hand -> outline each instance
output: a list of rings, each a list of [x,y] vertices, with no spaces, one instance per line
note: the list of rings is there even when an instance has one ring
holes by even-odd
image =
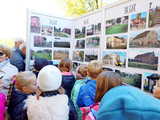
[[[3,80],[1,78],[0,81],[0,87],[3,83]]]
[[[59,93],[61,94],[65,94],[65,89],[62,87],[61,86],[58,90]]]
[[[153,92],[153,96],[159,99],[160,99],[160,87],[156,87],[155,85]]]

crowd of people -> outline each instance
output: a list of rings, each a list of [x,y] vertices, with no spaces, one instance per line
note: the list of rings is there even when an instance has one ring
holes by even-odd
[[[66,58],[61,60],[57,66],[53,65],[52,62],[46,59],[40,58],[35,59],[33,67],[34,69],[30,71],[25,71],[25,58],[26,48],[24,42],[21,40],[17,40],[15,43],[15,48],[11,51],[7,46],[0,45],[0,120],[6,120],[4,119],[13,120],[160,120],[160,87],[155,87],[153,92],[153,96],[123,82],[122,78],[119,74],[108,69],[103,69],[102,63],[99,61],[92,61],[87,64],[82,65],[78,66],[75,74],[72,70],[72,61]]]

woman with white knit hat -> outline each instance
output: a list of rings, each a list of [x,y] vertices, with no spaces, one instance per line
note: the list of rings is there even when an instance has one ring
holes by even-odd
[[[68,120],[69,110],[68,101],[68,97],[65,95],[60,93],[59,90],[61,86],[62,78],[62,76],[60,70],[54,66],[50,65],[49,65],[40,70],[40,71],[38,75],[37,81],[39,89],[39,93],[38,97],[36,96],[29,96],[27,100],[26,99],[27,112],[28,120]]]

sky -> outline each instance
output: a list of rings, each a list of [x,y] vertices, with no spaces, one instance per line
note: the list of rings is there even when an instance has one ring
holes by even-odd
[[[27,9],[33,10],[39,13],[44,13],[48,15],[51,15],[59,17],[66,17],[65,14],[66,9],[64,0],[0,0],[0,13],[1,17],[0,22],[0,40],[4,39],[8,39],[21,38],[26,39],[26,29],[27,19],[26,21],[27,15]],[[102,0],[109,4],[119,0]]]

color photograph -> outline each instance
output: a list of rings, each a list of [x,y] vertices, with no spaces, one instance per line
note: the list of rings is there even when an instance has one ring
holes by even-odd
[[[36,33],[40,33],[40,18],[37,16],[31,16],[31,32]]]
[[[156,6],[156,7],[149,10],[149,19],[148,26],[151,27],[160,27],[160,6]]]
[[[160,48],[160,29],[156,29],[158,30],[148,30],[144,32],[138,32],[132,33],[130,34],[130,38],[129,47],[132,48]]]
[[[146,50],[130,50],[128,54],[128,67],[140,68],[141,69],[157,70],[158,68],[158,51]]]
[[[130,29],[133,30],[138,30],[146,28],[146,24],[147,12],[141,12],[143,13],[133,14],[132,13],[131,18]]]
[[[86,48],[99,48],[100,44],[100,37],[89,37],[91,38],[87,38],[86,41]]]
[[[85,40],[77,40],[76,43],[75,48],[78,49],[84,49],[85,47]]]
[[[146,92],[153,93],[153,90],[154,86],[157,86],[160,80],[160,75],[155,73],[144,73],[143,76],[144,80],[143,78],[144,84],[143,88],[144,86],[144,91]]]
[[[60,60],[65,58],[69,58],[69,51],[67,50],[54,50],[53,55],[53,59],[56,60]]]
[[[53,32],[53,27],[45,25],[42,25],[42,27],[41,34],[44,35],[48,36],[52,36]]]
[[[73,51],[73,61],[79,61],[83,62],[84,60],[84,51]]]
[[[116,67],[114,66],[125,67],[126,61],[126,52],[114,51],[103,51],[103,52],[102,56],[103,54],[102,60],[104,65],[110,65]]]
[[[58,37],[62,37],[69,38],[71,37],[71,29],[69,28],[62,28],[54,26],[54,36]]]
[[[119,73],[122,78],[123,82],[133,86],[141,89],[142,79],[142,75],[140,74],[134,73],[130,73],[122,72],[118,70],[115,70],[115,72]]]
[[[52,39],[47,37],[37,36],[35,36],[33,37],[34,41],[34,47],[50,47],[51,49],[52,45]]]
[[[124,33],[128,32],[128,16],[122,16],[124,17],[120,17],[116,19],[107,20],[106,23],[106,32],[105,30],[106,35],[111,34]]]
[[[32,49],[31,52],[31,59],[33,60],[37,58],[44,58],[50,60],[52,59],[52,50],[48,49]]]
[[[95,31],[94,26],[94,24],[90,25],[86,27],[87,36],[94,35],[94,29]]]
[[[127,42],[128,36],[126,35],[118,35],[120,36],[115,36],[107,37],[106,40],[106,49],[126,49],[127,47]]]
[[[75,37],[76,39],[80,38],[84,38],[85,37],[86,27],[82,27],[82,29],[80,29],[76,28],[75,31]]]
[[[70,42],[64,41],[63,42],[59,41],[55,41],[54,43],[54,47],[65,48],[70,48]]]
[[[97,23],[97,24],[88,25],[86,28],[87,36],[93,35],[97,35],[101,33],[101,23]]]
[[[92,61],[93,60],[98,60],[98,51],[96,50],[87,50],[89,51],[85,51],[85,61],[88,62]]]

